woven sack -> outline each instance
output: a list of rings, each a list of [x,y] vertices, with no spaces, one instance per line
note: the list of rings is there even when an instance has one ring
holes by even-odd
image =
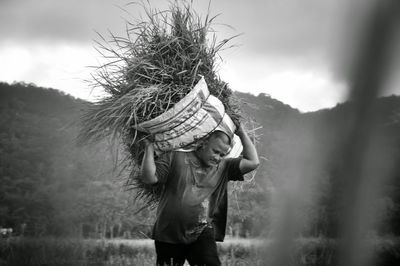
[[[136,125],[136,129],[150,134],[154,136],[154,145],[156,152],[160,153],[174,150],[191,151],[196,148],[196,142],[210,133],[217,130],[225,132],[232,140],[232,149],[227,157],[235,157],[239,156],[242,150],[242,145],[239,138],[234,133],[236,128],[232,120],[226,112],[222,102],[216,97],[210,94],[206,83],[203,77],[200,80],[188,94],[171,108],[159,116]]]

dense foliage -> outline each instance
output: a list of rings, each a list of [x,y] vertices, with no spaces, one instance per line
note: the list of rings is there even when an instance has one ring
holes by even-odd
[[[78,129],[77,123],[81,110],[87,103],[52,89],[39,88],[31,84],[16,83],[11,85],[0,82],[0,227],[12,227],[15,234],[35,235],[71,235],[89,237],[144,237],[148,234],[154,215],[154,210],[140,209],[141,205],[133,200],[134,191],[126,191],[122,185],[125,173],[113,167],[118,160],[115,152],[107,142],[89,146],[77,146],[75,140]],[[253,96],[248,94],[236,93],[242,102],[242,111],[253,118],[263,127],[256,132],[260,135],[257,146],[262,162],[253,182],[231,184],[237,189],[230,189],[230,201],[228,223],[228,234],[254,237],[270,233],[272,214],[276,208],[271,202],[277,187],[286,182],[290,182],[292,173],[286,166],[295,158],[305,171],[313,175],[314,184],[310,184],[310,193],[314,194],[312,203],[307,205],[307,209],[299,210],[298,216],[308,216],[311,222],[301,231],[308,236],[335,236],[337,224],[338,206],[336,202],[343,186],[340,174],[342,156],[335,149],[346,129],[345,118],[352,103],[341,104],[332,109],[304,114],[266,95]],[[380,153],[383,160],[388,162],[400,154],[400,97],[392,96],[377,100],[376,105],[380,111],[378,135],[383,135],[384,144]],[[386,184],[377,204],[383,222],[375,227],[378,234],[400,235],[400,171],[397,167]],[[316,169],[311,167],[321,161],[319,149],[328,154],[330,159],[323,162],[324,167]],[[311,146],[316,152],[306,153]],[[387,167],[383,164],[382,172]]]
[[[134,215],[138,209],[130,198],[130,193],[124,192],[121,183],[115,177],[114,154],[109,151],[110,147],[106,142],[95,146],[78,146],[75,139],[78,131],[78,120],[81,110],[86,103],[63,94],[55,90],[39,88],[29,84],[19,84],[9,85],[2,83],[0,87],[0,180],[2,184],[0,188],[0,227],[13,227],[15,234],[40,235],[81,235],[95,237],[111,236],[115,235],[122,236],[125,231],[128,236],[133,233],[137,235],[147,230],[149,222],[143,215]]]

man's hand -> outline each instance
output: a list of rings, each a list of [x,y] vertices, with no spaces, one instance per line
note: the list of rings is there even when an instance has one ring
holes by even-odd
[[[146,138],[142,141],[144,141],[145,151],[154,152],[154,143],[147,138]]]
[[[239,136],[239,137],[244,134],[245,134],[245,130],[243,129],[242,124],[239,124],[236,129],[235,134]]]

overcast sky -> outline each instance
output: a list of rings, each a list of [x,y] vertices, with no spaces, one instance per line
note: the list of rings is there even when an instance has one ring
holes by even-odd
[[[243,33],[231,43],[240,45],[221,53],[222,61],[219,71],[222,78],[229,83],[232,89],[255,94],[265,93],[302,111],[310,111],[333,106],[346,98],[347,86],[340,71],[342,67],[341,52],[343,29],[347,27],[344,22],[351,11],[344,0],[212,0],[211,5],[211,14],[222,14],[217,18],[217,23],[230,25],[234,28],[216,25],[217,37],[221,39],[225,37]],[[91,93],[87,85],[83,80],[90,78],[91,69],[87,66],[97,66],[99,55],[94,49],[95,30],[105,35],[108,30],[120,36],[125,29],[124,19],[137,18],[142,11],[139,5],[125,5],[130,1],[114,0],[0,0],[0,81],[12,82],[17,81],[32,82],[40,86],[56,88],[81,98],[93,99],[97,93]],[[194,5],[200,15],[207,12],[208,0],[194,0]],[[400,93],[398,83],[392,81],[385,94]],[[167,1],[151,1],[153,7],[163,9],[169,5]],[[120,9],[126,9],[130,15]]]

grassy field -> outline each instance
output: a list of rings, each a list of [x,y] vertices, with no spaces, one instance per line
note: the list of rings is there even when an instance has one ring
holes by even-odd
[[[0,239],[0,265],[125,265],[149,266],[155,264],[155,254],[152,240],[125,240],[121,239],[109,240],[89,240],[46,238],[13,238],[11,239]],[[228,239],[218,245],[222,265],[228,266],[247,266],[270,265],[269,254],[272,241],[256,239]],[[295,244],[294,250],[290,257],[293,265],[335,265],[336,259],[336,242],[332,240],[312,238],[314,239],[298,239]],[[391,239],[385,240],[376,240],[374,246],[376,255],[375,260],[375,265],[389,266],[394,265],[400,265],[400,241]]]

